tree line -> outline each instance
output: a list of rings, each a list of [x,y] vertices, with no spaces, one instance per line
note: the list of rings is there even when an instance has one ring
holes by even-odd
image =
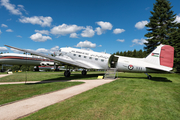
[[[141,48],[138,52],[135,48],[133,51],[128,51],[130,50],[122,52],[121,50],[121,52],[117,51],[116,53],[113,53],[113,55],[125,56],[128,57],[141,58],[145,58],[147,56],[147,52],[142,50]]]

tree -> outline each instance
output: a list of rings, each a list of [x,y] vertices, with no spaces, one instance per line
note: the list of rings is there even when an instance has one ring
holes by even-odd
[[[173,11],[170,9],[172,8],[171,3],[167,0],[156,0],[156,3],[154,4],[153,11],[150,11],[152,15],[151,17],[150,15],[150,22],[145,26],[149,28],[146,30],[150,31],[144,36],[148,38],[146,39],[148,42],[143,44],[147,45],[143,48],[147,51],[147,55],[148,54],[154,50],[158,45],[162,44],[171,45],[172,43],[169,38],[170,38],[172,34],[175,30],[176,26],[176,22],[173,21],[176,19],[176,14],[173,14]]]
[[[176,70],[176,72],[180,72],[180,23],[177,24],[177,29],[176,30],[172,35],[170,38],[171,42],[172,40],[172,45],[174,48],[174,67]]]

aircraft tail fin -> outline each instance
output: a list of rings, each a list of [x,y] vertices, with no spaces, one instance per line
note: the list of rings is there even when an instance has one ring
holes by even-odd
[[[151,63],[155,65],[159,65],[168,67],[173,68],[174,54],[174,48],[172,46],[168,45],[158,45],[160,46],[156,46],[158,47],[145,58],[147,62]]]

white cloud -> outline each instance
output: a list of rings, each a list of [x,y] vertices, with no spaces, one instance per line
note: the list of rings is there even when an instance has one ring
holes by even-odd
[[[29,13],[25,10],[23,5],[17,5],[19,8],[18,9],[23,11],[27,14]]]
[[[101,21],[97,22],[96,23],[101,27],[97,27],[95,31],[97,32],[97,35],[100,35],[107,30],[111,30],[113,26],[112,25],[110,22],[106,22]]]
[[[117,28],[113,30],[114,35],[115,34],[119,34],[125,31],[126,30],[122,29]]]
[[[180,23],[180,14],[176,16],[175,22]]]
[[[95,31],[97,32],[97,35],[101,35],[103,32],[101,28],[99,27],[97,27]]]
[[[51,54],[52,53],[53,53],[59,50],[59,46],[56,46],[50,49]]]
[[[16,53],[22,53],[24,52],[11,48],[10,50]]]
[[[52,40],[52,38],[48,36],[42,36],[42,34],[41,33],[37,33],[30,36],[30,37],[33,41],[38,42],[44,42],[48,40],[48,39],[51,40]]]
[[[83,29],[84,29],[84,27],[75,25],[71,25],[64,24],[57,26],[56,26],[51,29],[51,34],[58,35],[65,35],[73,33],[75,33],[80,30]]]
[[[76,46],[77,47],[90,48],[95,48],[96,46],[96,44],[94,43],[90,43],[92,42],[85,40],[87,41],[82,42],[81,40]]]
[[[43,34],[49,35],[49,31],[47,30],[35,30],[35,32]]]
[[[83,32],[82,30],[81,36],[84,37],[93,37],[95,32],[94,31],[91,26],[87,26],[85,30]]]
[[[133,47],[135,45],[143,45],[143,44],[148,42],[144,39],[143,38],[139,39],[136,39],[132,40],[133,45],[130,47]]]
[[[16,5],[9,3],[9,0],[1,0],[1,6],[3,6],[13,14],[16,15],[22,15],[22,13],[21,13],[19,8],[16,9]]]
[[[119,42],[124,42],[126,40],[122,39],[123,40],[120,39],[115,40]]]
[[[44,48],[40,48],[35,51],[41,53],[45,54],[49,54],[50,52],[50,51]]]
[[[143,29],[144,28],[147,23],[148,25],[148,21],[139,21],[141,22],[137,22],[135,25],[136,28],[139,29]]]
[[[0,52],[7,52],[9,50],[5,47],[0,47]]]
[[[17,36],[17,37],[22,38],[22,36],[18,35]]]
[[[0,36],[2,32],[1,31],[0,29]]]
[[[78,38],[78,34],[74,33],[71,33],[70,36],[70,38]]]
[[[97,46],[100,47],[102,47],[102,45]]]
[[[3,24],[1,24],[1,27],[9,27],[7,25]]]
[[[9,29],[7,29],[6,32],[13,32],[13,30]]]
[[[50,27],[51,23],[53,20],[51,17],[35,16],[31,17],[23,17],[20,19],[19,20],[20,22],[25,23],[30,23],[34,25],[35,24],[41,25],[43,27],[47,26]]]
[[[113,26],[112,25],[110,22],[106,22],[100,21],[99,22],[95,22],[100,26],[101,26],[101,29],[104,30],[111,30]]]

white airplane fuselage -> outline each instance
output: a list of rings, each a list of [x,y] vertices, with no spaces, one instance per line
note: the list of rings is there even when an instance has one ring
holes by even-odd
[[[71,60],[80,62],[90,66],[94,69],[105,69],[114,68],[118,71],[127,72],[149,72],[147,73],[154,72],[167,72],[173,69],[172,68],[172,67],[162,65],[160,62],[161,62],[161,47],[163,47],[163,44],[162,46],[156,49],[155,52],[156,54],[157,52],[158,56],[154,56],[150,54],[150,55],[145,58],[134,58],[121,56],[108,54],[107,53],[103,53],[91,51],[81,49],[71,48],[70,47],[66,48],[61,48],[59,51],[59,55],[55,57],[62,57]],[[170,61],[173,62],[173,60]]]
[[[54,65],[54,61],[49,59],[38,56],[30,55],[21,54],[11,53],[6,53],[4,54],[0,54],[0,64],[4,64],[15,65],[32,65],[37,66],[41,65],[43,66],[47,66],[51,65],[52,66]]]

